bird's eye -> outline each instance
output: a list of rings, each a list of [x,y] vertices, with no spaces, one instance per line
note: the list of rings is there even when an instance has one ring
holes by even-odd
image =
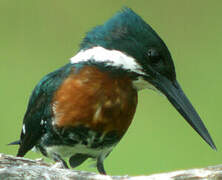
[[[154,49],[149,49],[148,51],[148,55],[149,59],[152,64],[156,64],[160,62],[159,61],[161,60],[161,57],[158,51]]]

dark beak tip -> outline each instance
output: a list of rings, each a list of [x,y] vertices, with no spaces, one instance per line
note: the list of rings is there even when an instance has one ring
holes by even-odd
[[[209,144],[211,148],[215,151],[217,151],[217,148],[212,139],[208,144]]]

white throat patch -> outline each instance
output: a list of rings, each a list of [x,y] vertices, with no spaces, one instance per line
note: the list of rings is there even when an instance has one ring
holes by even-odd
[[[75,56],[70,59],[71,63],[73,63],[86,62],[90,60],[94,60],[96,62],[105,62],[107,65],[115,67],[120,67],[126,70],[129,70],[136,73],[141,74],[146,74],[141,70],[143,69],[136,61],[133,57],[128,56],[125,54],[119,51],[115,50],[109,50],[99,46],[97,46],[90,49],[84,50],[82,50],[75,55]]]
[[[150,89],[155,91],[160,94],[162,94],[158,89],[147,81],[142,78],[144,77],[138,77],[138,79],[133,81],[133,85],[137,90]]]

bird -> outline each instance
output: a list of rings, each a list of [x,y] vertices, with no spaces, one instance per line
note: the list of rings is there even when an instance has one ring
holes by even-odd
[[[149,24],[144,21],[141,17],[130,8],[126,7],[120,10],[107,21],[103,24],[95,27],[87,33],[80,44],[78,52],[72,57],[68,63],[43,77],[36,86],[31,94],[23,121],[22,128],[19,140],[11,143],[11,145],[20,145],[16,156],[23,157],[30,150],[36,150],[44,156],[61,163],[64,168],[75,168],[89,158],[95,160],[97,169],[100,174],[106,174],[104,166],[104,160],[108,156],[124,135],[132,122],[136,109],[138,101],[138,91],[145,89],[150,89],[163,94],[182,116],[212,149],[216,150],[216,147],[207,129],[196,111],[184,93],[176,78],[175,68],[172,57],[168,48],[164,42]],[[64,159],[68,159],[69,167],[65,160]]]

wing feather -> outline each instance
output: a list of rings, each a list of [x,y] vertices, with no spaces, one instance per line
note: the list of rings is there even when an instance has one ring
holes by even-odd
[[[29,100],[28,107],[24,117],[23,124],[22,132],[21,133],[19,142],[20,146],[18,150],[17,156],[23,156],[36,145],[45,132],[47,127],[45,126],[49,126],[53,115],[51,102],[53,97],[54,92],[56,91],[62,82],[63,82],[64,78],[68,76],[71,70],[72,66],[71,64],[67,64],[61,68],[45,76],[37,85],[33,91],[31,96]]]

